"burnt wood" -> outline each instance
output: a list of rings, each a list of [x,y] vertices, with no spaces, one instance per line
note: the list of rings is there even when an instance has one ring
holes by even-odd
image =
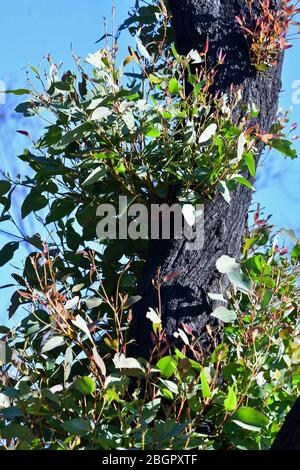
[[[241,245],[247,222],[247,216],[251,200],[251,191],[240,185],[232,195],[230,205],[220,196],[205,205],[204,245],[202,249],[189,251],[184,240],[151,240],[148,258],[139,283],[139,294],[143,297],[134,307],[132,333],[137,342],[130,350],[136,356],[147,356],[151,345],[150,333],[151,325],[145,316],[150,306],[154,308],[158,306],[158,297],[152,283],[159,265],[161,269],[161,278],[176,272],[181,274],[163,285],[161,289],[163,324],[170,339],[181,322],[189,324],[201,340],[204,349],[209,348],[211,341],[205,325],[210,324],[211,328],[219,330],[218,322],[209,315],[216,304],[211,302],[207,296],[208,292],[222,293],[228,286],[227,277],[220,275],[215,266],[217,260],[222,254],[240,259]],[[266,74],[258,73],[251,64],[249,53],[249,46],[235,18],[235,15],[244,16],[250,25],[252,20],[245,0],[168,0],[172,15],[172,24],[176,37],[176,47],[179,53],[186,54],[193,48],[201,51],[207,37],[209,41],[208,60],[213,64],[221,47],[226,56],[225,63],[219,71],[215,84],[215,91],[227,92],[231,84],[242,87],[242,102],[246,104],[253,102],[261,111],[256,121],[263,130],[268,130],[278,109],[278,98],[281,87],[281,72],[282,58],[279,58],[277,66],[271,67]],[[258,8],[258,0],[255,7]]]

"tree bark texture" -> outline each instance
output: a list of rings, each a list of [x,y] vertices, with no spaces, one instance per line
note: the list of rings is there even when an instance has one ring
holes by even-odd
[[[216,260],[224,254],[239,259],[241,251],[241,245],[247,222],[247,216],[251,199],[251,191],[241,185],[232,195],[230,206],[221,196],[204,206],[205,229],[203,249],[188,251],[185,240],[151,240],[149,254],[139,285],[139,292],[142,298],[135,306],[133,318],[133,336],[137,340],[132,352],[137,356],[147,356],[151,345],[150,333],[151,323],[145,317],[149,307],[157,308],[158,304],[158,293],[153,286],[152,281],[157,272],[157,267],[161,268],[160,279],[173,273],[179,273],[177,277],[161,285],[162,318],[164,327],[170,338],[182,322],[191,326],[199,338],[204,350],[210,349],[211,339],[206,326],[217,333],[221,326],[210,315],[216,304],[211,302],[207,294],[210,292],[221,293],[228,288],[227,276],[221,275],[216,269]],[[179,53],[186,54],[193,48],[201,52],[207,37],[209,41],[208,61],[216,65],[216,57],[221,47],[226,56],[225,63],[219,71],[215,85],[215,89],[225,93],[232,84],[242,86],[242,102],[246,104],[253,102],[260,111],[259,116],[256,121],[262,130],[268,130],[278,109],[278,98],[281,87],[281,71],[282,57],[278,60],[278,65],[271,67],[266,74],[259,73],[252,67],[249,52],[249,46],[235,18],[236,15],[244,16],[251,25],[251,18],[245,0],[168,0],[173,19],[172,23],[176,37],[176,47]],[[257,0],[254,8],[260,8]]]

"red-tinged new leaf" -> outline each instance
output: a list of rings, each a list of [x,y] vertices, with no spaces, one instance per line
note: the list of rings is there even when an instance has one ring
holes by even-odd
[[[207,36],[204,46],[203,51],[204,54],[207,54],[209,49],[209,40]]]
[[[283,50],[290,49],[288,48],[292,47],[292,45],[286,41],[287,40],[283,37],[281,37],[280,40],[280,49]]]
[[[238,22],[240,26],[243,26],[243,22],[241,18],[239,16],[235,16],[236,21]]]
[[[27,131],[21,130],[17,130],[18,133],[30,138],[31,138],[31,136]]]

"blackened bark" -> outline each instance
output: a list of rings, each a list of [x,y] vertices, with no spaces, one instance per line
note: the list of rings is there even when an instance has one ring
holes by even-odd
[[[152,281],[160,265],[162,278],[173,273],[180,273],[177,277],[163,284],[161,288],[162,310],[162,320],[167,333],[171,338],[181,322],[189,324],[201,340],[202,348],[207,351],[211,342],[206,326],[210,324],[210,330],[218,332],[220,326],[210,315],[214,306],[206,295],[210,292],[221,293],[228,287],[228,280],[216,270],[215,264],[220,255],[228,255],[239,259],[242,240],[247,221],[247,215],[251,199],[251,191],[241,185],[232,195],[230,205],[220,196],[205,206],[205,240],[203,248],[199,250],[188,250],[185,240],[152,241],[147,262],[138,288],[143,299],[135,306],[133,318],[133,335],[136,340],[136,345],[131,352],[137,356],[146,356],[151,348],[150,330],[151,323],[144,317],[150,306],[156,308],[158,304],[157,292],[153,286]],[[201,51],[205,40],[209,38],[209,49],[208,58],[213,66],[216,62],[216,57],[220,48],[227,54],[224,66],[220,71],[215,85],[217,90],[226,91],[233,84],[242,88],[242,102],[246,104],[253,102],[261,110],[257,122],[262,130],[268,130],[276,114],[280,89],[281,60],[265,74],[257,73],[251,65],[248,45],[235,18],[236,15],[244,15],[250,24],[251,20],[245,0],[169,0],[176,37],[176,47],[179,52],[185,54],[194,48]]]
[[[291,410],[286,417],[284,424],[276,437],[271,450],[300,450],[300,399],[299,397]]]
[[[181,322],[188,323],[200,338],[205,352],[209,352],[211,342],[205,326],[210,324],[211,330],[217,330],[221,327],[209,316],[214,307],[207,296],[208,292],[223,292],[228,286],[227,280],[216,271],[215,262],[223,253],[236,258],[240,257],[242,239],[244,234],[251,197],[251,192],[241,185],[232,196],[231,206],[220,197],[205,206],[205,242],[202,250],[188,251],[184,241],[152,241],[147,262],[139,286],[142,299],[136,306],[134,311],[133,332],[137,342],[135,347],[132,351],[135,355],[146,356],[151,346],[149,331],[151,326],[145,315],[149,307],[157,307],[158,303],[157,293],[153,287],[152,280],[156,276],[157,266],[161,267],[161,277],[177,272],[179,276],[163,284],[161,290],[163,323],[170,338]],[[215,84],[215,90],[227,91],[231,84],[242,86],[243,102],[247,104],[252,102],[261,110],[257,122],[263,131],[268,131],[276,113],[281,85],[280,76],[283,57],[279,58],[278,65],[270,68],[267,74],[261,74],[255,71],[251,65],[249,54],[249,47],[235,19],[236,15],[245,16],[250,26],[251,20],[245,0],[168,0],[173,16],[173,25],[176,35],[176,46],[179,53],[186,54],[193,49],[202,50],[205,39],[209,38],[209,60],[213,66],[220,48],[227,54],[224,66],[219,71]],[[300,399],[299,397],[286,419],[272,446],[272,450],[300,450]],[[275,9],[281,4],[280,0],[274,0],[272,5]],[[259,0],[254,2],[254,8],[259,11]]]

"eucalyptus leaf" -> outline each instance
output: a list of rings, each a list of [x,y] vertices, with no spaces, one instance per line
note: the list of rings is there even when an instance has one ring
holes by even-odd
[[[207,143],[216,133],[217,129],[217,124],[213,123],[214,124],[210,124],[203,132],[200,136],[198,140],[198,143],[201,144]]]
[[[252,431],[260,431],[268,426],[269,420],[266,415],[255,409],[250,407],[242,406],[234,413],[232,417],[232,421],[242,428]]]
[[[112,115],[112,111],[108,108],[104,107],[97,107],[93,112],[91,116],[91,120],[100,120],[108,117]]]
[[[240,266],[236,261],[235,259],[226,255],[223,255],[217,260],[216,265],[217,270],[221,273],[227,273],[233,271],[240,270]]]
[[[236,313],[232,310],[227,309],[226,307],[220,306],[219,305],[210,315],[220,320],[225,323],[229,323],[234,321],[238,318],[237,317]]]
[[[77,418],[67,421],[65,421],[62,426],[64,430],[68,432],[69,434],[77,436],[82,437],[86,435],[93,430],[93,428],[90,420],[82,418]]]
[[[65,339],[61,336],[53,336],[46,340],[46,341],[43,345],[41,351],[42,355],[43,354],[52,350],[58,347],[65,345]]]
[[[99,167],[92,171],[92,173],[86,178],[82,184],[84,186],[88,186],[93,184],[101,180],[106,174],[107,169],[103,166],[99,166]]]

